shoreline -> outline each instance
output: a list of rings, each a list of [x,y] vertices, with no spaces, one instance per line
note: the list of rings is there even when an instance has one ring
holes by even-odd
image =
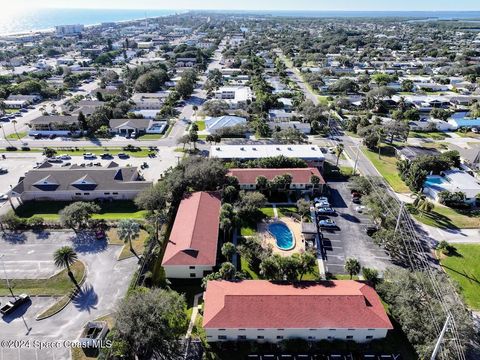
[[[113,23],[117,25],[123,24],[131,22],[136,22],[151,19],[157,19],[186,13],[190,10],[171,10],[176,12],[169,14],[152,16],[150,17],[135,18],[122,20],[108,21],[100,22],[102,23],[82,24],[87,29],[89,29],[100,26],[104,23]],[[55,32],[55,28],[48,28],[44,29],[36,29],[23,31],[19,32],[9,33],[0,33],[0,38],[7,37],[16,37],[28,35],[42,34],[46,34]]]

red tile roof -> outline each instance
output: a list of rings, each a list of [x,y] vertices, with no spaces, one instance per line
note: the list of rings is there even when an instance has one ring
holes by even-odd
[[[257,177],[262,176],[266,177],[269,180],[273,180],[275,176],[290,174],[292,177],[292,184],[309,184],[311,176],[315,175],[320,178],[320,184],[325,184],[325,181],[317,168],[284,168],[280,169],[258,168],[233,168],[235,169],[230,169],[227,175],[236,177],[239,181],[240,184],[255,184]]]
[[[164,255],[162,265],[216,265],[217,248],[219,229],[219,218],[221,203],[220,197],[218,193],[196,192],[181,201]]]
[[[223,328],[227,329],[250,328],[334,328],[338,329],[349,328],[361,329],[366,328],[393,329],[392,325],[375,290],[365,283],[347,280],[333,281],[317,283],[313,282],[304,282],[296,285],[275,283],[263,280],[246,280],[240,282],[218,281],[209,281],[204,296],[204,310],[203,327],[208,328]]]

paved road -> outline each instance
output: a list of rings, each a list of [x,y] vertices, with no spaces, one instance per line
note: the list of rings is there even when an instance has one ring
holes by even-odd
[[[131,276],[138,265],[135,257],[117,262],[117,257],[122,248],[118,246],[107,246],[106,242],[96,240],[69,232],[62,232],[53,231],[38,234],[30,232],[6,236],[0,239],[0,246],[4,255],[3,259],[9,262],[13,261],[38,260],[49,262],[48,269],[52,269],[52,253],[58,248],[65,245],[72,246],[78,254],[79,258],[87,266],[87,277],[80,294],[60,313],[50,318],[40,321],[35,320],[36,315],[55,302],[52,298],[34,297],[31,302],[10,316],[4,317],[0,321],[0,339],[17,339],[51,341],[77,339],[85,323],[112,312],[115,308],[118,301],[125,295]],[[44,351],[24,350],[20,351],[4,349],[0,350],[0,360],[20,359],[24,360],[35,359],[69,359],[69,349],[61,348],[51,353]],[[24,268],[15,270],[13,275],[7,271],[9,277],[30,275],[30,269]],[[34,255],[34,258],[26,257],[27,253]],[[7,299],[1,297],[0,301],[4,303]]]

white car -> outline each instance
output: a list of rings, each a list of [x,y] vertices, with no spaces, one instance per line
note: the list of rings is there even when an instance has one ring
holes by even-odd
[[[320,202],[315,203],[315,206],[317,209],[322,208],[329,208],[330,206],[330,204],[328,202],[322,201]]]
[[[364,206],[360,205],[360,206],[355,207],[355,209],[358,213],[362,213],[366,211],[368,209]]]
[[[329,149],[328,147],[328,151],[330,154],[334,154],[336,151],[336,149],[334,147],[330,147]]]
[[[0,201],[4,201],[8,200],[8,195],[4,194],[5,193],[0,193]]]
[[[328,202],[328,198],[326,197],[318,197],[314,198],[314,202],[316,203],[319,202]]]

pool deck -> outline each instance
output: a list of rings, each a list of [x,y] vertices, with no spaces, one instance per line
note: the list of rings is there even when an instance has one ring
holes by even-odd
[[[257,228],[258,234],[262,240],[265,246],[271,246],[274,254],[275,253],[279,254],[283,256],[290,256],[295,253],[298,253],[305,250],[305,244],[303,236],[301,230],[301,223],[296,221],[291,218],[287,217],[281,217],[281,218],[267,222],[263,222],[258,224]],[[293,248],[289,250],[282,250],[276,246],[276,239],[271,235],[267,229],[268,223],[281,222],[288,226],[294,237],[295,244]]]

